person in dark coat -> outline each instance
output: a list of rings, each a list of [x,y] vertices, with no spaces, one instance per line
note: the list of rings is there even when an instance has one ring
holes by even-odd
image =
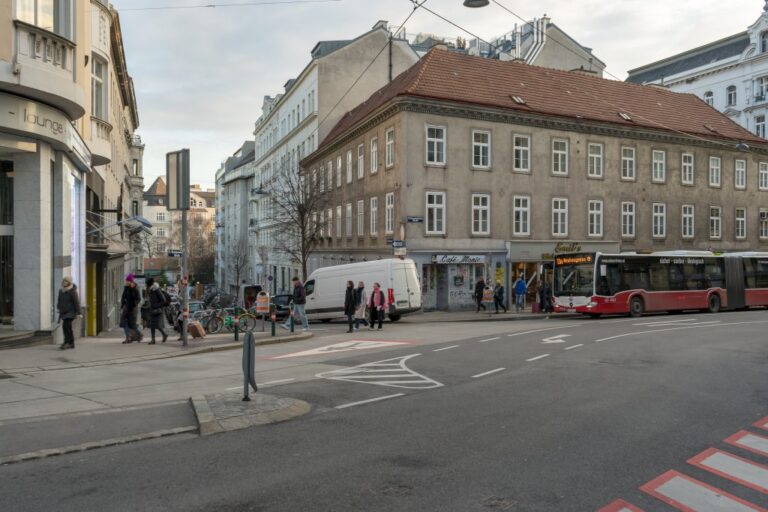
[[[164,326],[163,316],[165,304],[165,297],[158,283],[154,282],[154,278],[149,278],[147,281],[149,305],[149,325],[151,332],[151,340],[148,344],[156,344],[155,333],[157,329],[162,336],[162,343],[165,343],[168,337],[163,328]]]
[[[81,308],[76,286],[74,284],[71,277],[64,277],[62,281],[61,289],[59,290],[57,302],[57,308],[62,326],[64,337],[64,341],[60,347],[61,351],[68,348],[75,349],[75,340],[72,325],[74,319],[81,316]]]
[[[505,293],[504,287],[501,281],[497,280],[494,289],[494,299],[495,311],[498,315],[500,306],[504,311],[504,313],[507,313],[507,309],[504,303]]]
[[[474,290],[474,295],[476,300],[477,306],[476,312],[479,312],[481,308],[485,311],[486,307],[483,303],[483,294],[486,286],[484,281],[481,277],[476,284]]]
[[[379,282],[373,282],[373,289],[368,302],[368,307],[370,314],[370,324],[369,329],[373,330],[376,322],[378,321],[378,330],[382,329],[382,324],[384,316],[390,305],[385,294],[381,288]]]
[[[355,315],[356,307],[354,283],[350,279],[347,283],[345,294],[344,309],[344,313],[347,317],[348,321],[348,329],[347,333],[352,333]]]
[[[125,284],[121,300],[121,316],[119,325],[123,328],[126,338],[122,343],[131,343],[133,336],[137,338],[137,342],[141,342],[141,332],[136,329],[136,315],[140,305],[141,299],[139,292],[134,281],[134,275],[130,272],[125,279]]]

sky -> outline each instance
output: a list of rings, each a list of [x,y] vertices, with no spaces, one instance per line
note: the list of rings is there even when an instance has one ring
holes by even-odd
[[[310,60],[310,51],[319,40],[351,39],[369,30],[380,19],[398,27],[414,9],[411,0],[336,0],[275,4],[294,0],[111,0],[120,13],[128,70],[135,85],[140,123],[139,131],[145,145],[144,164],[145,187],[149,187],[156,177],[165,174],[165,153],[183,148],[191,149],[191,181],[212,189],[220,163],[237,150],[244,141],[253,138],[254,123],[260,116],[263,97],[282,92],[285,81],[298,75]],[[496,0],[527,21],[545,15],[607,64],[606,78],[625,79],[628,70],[745,30],[760,17],[765,2],[758,0]],[[462,0],[427,0],[425,6],[486,41],[511,30],[520,20],[493,3],[482,9],[463,7]],[[472,36],[420,8],[404,26],[409,35],[425,32],[453,39]],[[268,2],[261,5],[235,5],[230,4]],[[198,7],[213,4],[218,7]]]

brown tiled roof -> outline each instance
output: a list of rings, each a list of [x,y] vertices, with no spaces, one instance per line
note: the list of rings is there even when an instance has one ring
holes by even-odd
[[[542,68],[512,61],[502,61],[463,55],[439,49],[433,49],[417,63],[344,116],[331,131],[321,145],[330,143],[391,100],[403,96],[415,97],[534,113],[540,115],[566,118],[690,134],[708,139],[729,139],[763,144],[767,142],[740,126],[692,94],[683,94],[652,86],[646,86],[594,77],[579,73]],[[516,95],[526,103],[520,104],[513,100]],[[625,120],[620,113],[627,114],[632,120]]]
[[[144,193],[145,196],[165,196],[167,191],[165,180],[163,176],[157,178],[152,184]]]

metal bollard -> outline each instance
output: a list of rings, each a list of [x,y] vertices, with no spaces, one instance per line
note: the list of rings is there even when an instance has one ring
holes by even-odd
[[[254,392],[258,391],[257,385],[255,381],[255,344],[252,332],[247,332],[244,338],[243,347],[242,365],[244,380],[244,395],[242,401],[250,401],[249,392],[249,385],[253,388]]]
[[[290,331],[293,335],[294,332],[295,326],[295,321],[293,313],[293,311],[291,311],[290,324]]]
[[[271,323],[271,335],[272,337],[276,336],[276,312],[274,304],[273,303],[270,307],[271,311],[270,315]]]
[[[234,341],[239,341],[239,317],[235,317],[234,320]]]

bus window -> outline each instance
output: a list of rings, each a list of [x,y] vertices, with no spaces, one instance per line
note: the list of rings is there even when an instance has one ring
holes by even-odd
[[[692,290],[703,290],[707,288],[707,285],[705,277],[705,268],[703,264],[685,264],[684,268],[685,276],[687,283],[687,289]]]
[[[745,287],[753,289],[756,288],[768,288],[768,260],[761,260],[746,258],[744,260]]]
[[[650,284],[650,290],[657,291],[665,291],[670,289],[669,286],[668,265],[663,265],[657,260],[648,259],[648,268]]]
[[[649,289],[649,281],[648,262],[646,258],[627,258],[627,259],[624,265],[623,276],[628,289]]]
[[[669,264],[669,290],[687,290],[684,268],[683,264]]]
[[[720,260],[712,258],[705,258],[705,276],[707,283],[707,288],[718,287],[724,287],[723,272],[723,262]]]

